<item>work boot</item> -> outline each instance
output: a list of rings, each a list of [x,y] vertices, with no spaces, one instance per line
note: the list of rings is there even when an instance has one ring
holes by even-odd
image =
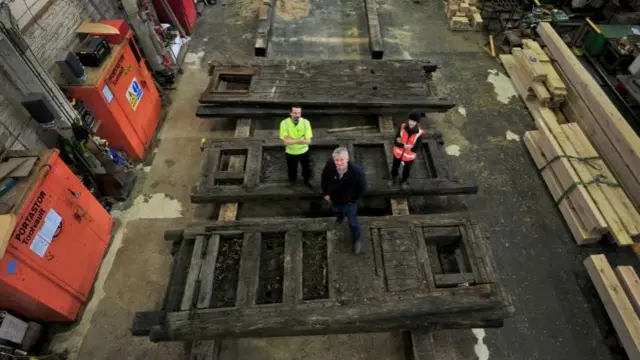
[[[393,177],[390,184],[391,186],[396,185],[397,185],[398,181],[397,177]]]
[[[343,216],[338,216],[336,219],[336,225],[339,226],[343,224],[345,217]]]
[[[356,240],[354,243],[354,254],[358,255],[359,254],[362,252],[362,241],[360,240]]]

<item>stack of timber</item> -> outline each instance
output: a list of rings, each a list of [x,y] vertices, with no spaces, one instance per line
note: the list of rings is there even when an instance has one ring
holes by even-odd
[[[547,23],[540,23],[537,30],[558,73],[564,80],[567,87],[567,98],[561,109],[568,120],[577,123],[584,132],[633,203],[637,209],[640,205],[640,139],[596,81],[584,67],[551,26]]]
[[[559,208],[577,243],[581,245],[599,241],[606,233],[620,246],[632,245],[640,239],[640,215],[617,181],[609,167],[589,141],[579,124],[572,123],[561,125],[553,110],[541,105],[537,99],[532,99],[519,70],[517,62],[514,55],[501,55],[500,59],[511,77],[512,81],[533,117],[538,130],[527,132],[524,137],[525,144]]]
[[[603,254],[592,255],[585,259],[584,264],[611,321],[621,344],[630,360],[640,360],[640,280],[632,266],[616,266],[615,272]]]
[[[449,22],[450,29],[456,31],[481,31],[483,24],[483,20],[477,7],[478,3],[477,0],[445,0],[445,9]]]
[[[527,96],[538,101],[543,107],[556,108],[560,106],[565,100],[567,95],[567,90],[566,86],[554,69],[549,58],[536,41],[529,39],[522,39],[522,48],[517,47],[512,49],[512,54],[516,62],[518,71],[527,91]]]

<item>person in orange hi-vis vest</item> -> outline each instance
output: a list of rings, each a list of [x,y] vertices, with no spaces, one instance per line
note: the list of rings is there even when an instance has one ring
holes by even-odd
[[[409,116],[407,123],[402,123],[396,134],[396,138],[394,142],[393,153],[393,159],[391,171],[393,185],[398,184],[398,178],[400,167],[402,167],[402,175],[400,181],[400,185],[406,185],[409,177],[412,164],[417,157],[422,145],[424,132],[420,127],[420,113],[412,112]]]

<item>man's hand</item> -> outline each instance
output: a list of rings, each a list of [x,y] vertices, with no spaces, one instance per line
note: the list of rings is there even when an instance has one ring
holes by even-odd
[[[404,147],[405,150],[411,150],[412,148],[412,146],[405,144]]]
[[[402,141],[400,140],[402,140],[399,136],[398,138],[397,136],[396,141],[401,143]]]
[[[325,195],[324,198],[327,202],[330,202],[331,200],[329,195]]]

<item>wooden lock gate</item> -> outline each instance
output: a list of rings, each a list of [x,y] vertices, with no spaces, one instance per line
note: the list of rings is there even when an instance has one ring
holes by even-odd
[[[235,64],[215,63],[210,66],[210,83],[199,99],[201,104],[197,110],[198,117],[211,117],[228,116],[251,117],[269,116],[288,113],[290,105],[297,104],[302,106],[304,114],[330,115],[347,114],[377,114],[414,111],[429,112],[445,112],[454,107],[455,103],[446,97],[434,95],[431,90],[429,76],[438,68],[434,61],[424,60],[321,60],[317,61],[299,60],[266,60]]]
[[[135,336],[149,336],[152,341],[189,341],[244,337],[281,336],[375,332],[432,328],[477,328],[500,327],[511,312],[509,302],[496,277],[492,256],[485,246],[477,225],[461,213],[425,216],[379,217],[361,217],[364,254],[353,255],[349,230],[335,225],[335,218],[301,219],[261,218],[193,225],[181,230],[166,232],[165,239],[179,241],[162,310],[135,313],[132,331]]]
[[[320,138],[313,138],[310,153],[313,160],[314,190],[302,186],[290,187],[288,183],[284,147],[278,136],[257,138],[207,139],[203,147],[203,155],[199,182],[192,190],[191,199],[192,203],[202,203],[228,201],[239,202],[258,199],[307,198],[321,198],[320,175],[325,164],[331,157],[332,151],[339,146],[345,146],[349,151],[350,159],[363,168],[367,177],[368,187],[364,195],[371,197],[383,196],[436,195],[469,194],[476,193],[478,188],[474,180],[462,180],[455,177],[444,150],[444,144],[441,137],[425,137],[418,158],[414,161],[408,187],[401,187],[390,184],[390,172],[392,160],[393,134],[383,133],[372,133],[355,136],[351,135],[324,136]],[[228,171],[239,168],[230,159],[244,154],[246,162],[240,165],[241,171]]]

